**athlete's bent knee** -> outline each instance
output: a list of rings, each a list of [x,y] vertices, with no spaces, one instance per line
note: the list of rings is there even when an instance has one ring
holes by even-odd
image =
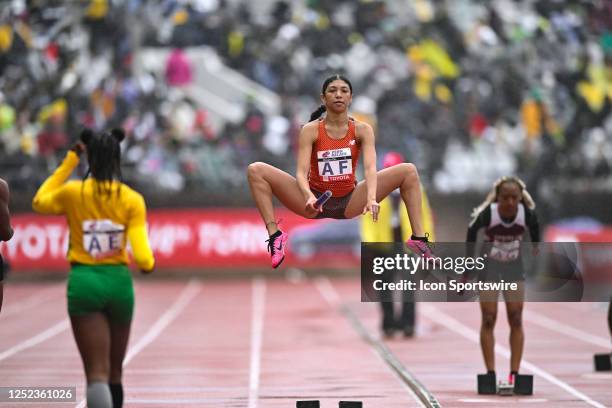
[[[407,177],[412,178],[418,178],[418,171],[415,165],[411,163],[402,163],[401,166],[403,172]]]
[[[250,179],[260,177],[263,175],[263,170],[266,165],[265,163],[261,162],[254,162],[250,164],[249,164],[247,168],[247,174]]]

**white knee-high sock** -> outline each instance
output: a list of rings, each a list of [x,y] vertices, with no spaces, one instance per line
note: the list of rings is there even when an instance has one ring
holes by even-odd
[[[112,408],[113,406],[111,393],[108,384],[104,382],[92,382],[87,387],[87,404],[88,408]]]

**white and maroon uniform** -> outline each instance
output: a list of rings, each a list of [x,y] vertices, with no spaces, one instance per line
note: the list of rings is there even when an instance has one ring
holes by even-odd
[[[506,280],[516,280],[524,277],[521,258],[521,244],[525,232],[529,230],[531,241],[537,243],[540,239],[539,226],[535,212],[527,208],[520,202],[516,216],[511,220],[504,220],[499,213],[498,204],[493,202],[487,207],[473,220],[468,229],[466,242],[471,243],[476,242],[477,233],[480,228],[485,228],[485,240],[481,255],[487,255],[489,273],[492,266],[500,269],[500,277]],[[470,256],[474,255],[473,245],[471,245]],[[505,272],[512,276],[503,276]]]

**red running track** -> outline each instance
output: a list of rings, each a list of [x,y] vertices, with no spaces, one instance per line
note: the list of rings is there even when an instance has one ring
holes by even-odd
[[[611,350],[606,324],[606,305],[591,303],[528,303],[525,308],[526,347],[522,372],[535,374],[535,394],[530,397],[486,397],[476,395],[475,375],[484,370],[478,343],[479,309],[476,303],[457,304],[421,303],[417,305],[417,337],[407,340],[399,338],[381,342],[378,331],[379,305],[359,302],[360,291],[358,279],[256,280],[136,280],[136,313],[125,369],[125,407],[236,407],[257,408],[294,407],[297,399],[319,399],[323,408],[338,407],[338,400],[360,400],[368,408],[424,407],[408,381],[415,378],[441,407],[496,407],[509,405],[531,407],[612,407],[612,374],[593,373],[592,355]],[[29,404],[0,403],[0,407],[81,407],[84,388],[81,363],[67,322],[63,283],[12,283],[5,284],[5,300],[0,319],[0,386],[77,386],[77,403]],[[507,327],[504,309],[501,305],[496,331],[498,346],[496,357],[498,374],[506,376],[508,370]]]

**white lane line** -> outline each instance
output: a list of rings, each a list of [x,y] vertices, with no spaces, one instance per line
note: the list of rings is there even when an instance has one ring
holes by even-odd
[[[450,330],[479,345],[479,333],[438,309],[430,305],[423,305],[422,310],[431,320],[446,327]],[[599,403],[543,369],[523,359],[520,365],[523,367],[542,378],[564,390],[575,397],[596,408],[605,408],[605,405]],[[495,347],[495,352],[509,359],[511,354],[509,349],[498,344]]]
[[[336,308],[340,306],[342,302],[339,294],[336,290],[331,283],[329,279],[325,278],[315,278],[315,284],[322,296],[330,306]]]
[[[492,406],[497,406],[503,404],[516,404],[520,402],[520,404],[533,403],[541,403],[548,402],[548,399],[523,398],[510,398],[504,402],[501,396],[500,398],[494,399],[484,399],[473,398],[459,399],[458,402],[473,403],[483,403],[492,404]]]
[[[578,340],[608,349],[612,346],[611,340],[600,337],[575,328],[556,320],[530,310],[526,310],[523,317],[528,321],[550,330],[560,333],[566,336],[572,337]]]
[[[124,367],[140,352],[147,346],[153,342],[184,309],[195,297],[201,289],[201,285],[196,279],[191,279],[179,295],[177,299],[172,305],[149,329],[139,340],[134,346],[129,349],[123,364]],[[76,408],[84,408],[86,403],[86,399],[82,399]]]
[[[19,343],[5,351],[0,354],[0,361],[4,360],[15,354],[27,349],[35,346],[55,336],[60,333],[69,328],[69,323],[68,319],[64,319],[51,327],[40,333],[30,338]]]
[[[152,386],[143,386],[129,387],[129,391],[143,394],[152,393],[157,394],[168,393],[172,394],[187,393],[201,393],[224,392],[235,392],[242,396],[242,400],[247,398],[244,395],[244,386],[193,386],[161,387],[150,385]],[[299,395],[295,393],[308,393],[312,394],[321,390],[320,384],[304,385],[296,385],[288,384],[270,387],[266,387],[266,392],[270,394],[278,394]],[[129,373],[134,374],[132,369]]]
[[[581,377],[587,379],[592,380],[611,381],[612,379],[612,373],[602,372],[599,372],[595,373],[586,373],[581,375]]]
[[[188,282],[188,283],[172,306],[162,315],[139,341],[132,347],[128,351],[123,364],[125,366],[139,353],[146,347],[151,344],[184,309],[195,297],[201,291],[201,285],[197,280],[193,279]]]
[[[205,406],[202,404],[218,404],[219,407],[224,406],[239,406],[237,405],[233,405],[243,400],[243,398],[237,397],[230,397],[226,398],[217,398],[195,399],[126,399],[125,404],[129,406],[143,404],[148,406],[153,405],[165,406],[176,405],[194,405],[198,407]]]
[[[249,387],[248,408],[257,408],[258,404],[261,356],[263,335],[266,287],[265,282],[262,278],[254,278],[252,284],[252,306],[251,329],[250,373],[249,380]]]
[[[363,330],[370,339],[370,349],[382,362],[386,367],[390,368],[393,373],[403,388],[405,388],[418,404],[421,408],[426,408],[426,406],[413,389],[406,384],[406,379],[401,376],[397,371],[403,371],[404,375],[408,375],[402,365],[402,367],[391,368],[388,361],[381,355],[380,350],[377,350],[375,346],[371,346],[375,342],[373,337],[362,324]],[[342,300],[339,294],[331,282],[327,277],[321,277],[314,280],[315,285],[324,299],[333,309],[338,310],[342,305]]]
[[[58,290],[61,288],[53,286],[55,287],[42,289],[25,299],[15,302],[8,299],[10,303],[4,307],[0,317],[1,319],[5,319],[10,316],[19,313],[26,311],[48,301],[62,296],[62,292]],[[10,288],[5,288],[6,292],[10,291]]]
[[[176,395],[182,393],[188,393],[192,394],[195,393],[234,392],[244,396],[244,386],[222,386],[214,387],[200,386],[202,387],[194,386],[181,386],[173,387],[169,386],[165,387],[149,386],[134,387],[129,387],[130,392],[142,394],[149,394],[147,393],[160,394],[167,393]],[[132,371],[129,372],[133,374]]]

